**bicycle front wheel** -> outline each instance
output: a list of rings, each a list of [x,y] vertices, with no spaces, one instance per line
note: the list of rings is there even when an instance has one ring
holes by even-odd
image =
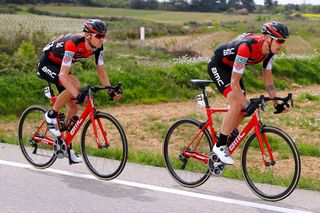
[[[91,120],[88,120],[84,127],[82,134],[81,141],[81,149],[83,156],[85,162],[90,171],[97,177],[104,180],[110,180],[115,178],[121,173],[124,168],[127,161],[128,149],[127,141],[125,133],[119,122],[115,118],[109,114],[100,112],[95,115],[95,121],[97,133],[99,138],[100,146],[98,146],[96,136],[95,138],[94,129]]]
[[[56,156],[53,150],[53,144],[55,137],[48,131],[46,123],[44,119],[45,108],[41,106],[31,106],[23,112],[20,118],[18,132],[19,144],[22,152],[27,161],[31,163],[34,167],[43,169],[47,168],[53,164],[56,160]]]
[[[242,160],[242,168],[245,180],[250,189],[259,197],[265,200],[272,201],[278,201],[283,199],[290,195],[297,185],[300,177],[301,165],[299,154],[293,140],[283,131],[277,128],[268,126],[261,129],[261,132],[265,154],[265,156],[262,156],[258,139],[256,134],[254,133],[250,136],[243,147]],[[268,163],[268,165],[264,164],[264,157]],[[271,151],[273,158],[273,161],[270,154]],[[268,150],[266,144],[270,146]]]
[[[194,154],[198,156],[202,156],[209,157],[212,149],[212,143],[211,136],[207,129],[201,131],[201,126],[202,126],[200,122],[192,119],[184,119],[178,121],[171,126],[166,135],[163,148],[163,151],[165,163],[169,172],[174,179],[176,181],[180,184],[187,187],[195,187],[200,185],[204,183],[210,176],[210,172],[208,168],[208,164],[201,160],[190,156],[189,154]],[[197,136],[198,132],[200,134]]]

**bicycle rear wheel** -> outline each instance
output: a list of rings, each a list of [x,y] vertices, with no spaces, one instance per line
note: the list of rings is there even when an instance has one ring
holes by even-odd
[[[274,163],[270,158],[265,141],[263,141],[263,144],[265,152],[265,158],[271,165],[266,166],[263,161],[260,149],[259,142],[255,133],[250,136],[243,147],[242,158],[242,168],[244,177],[250,189],[259,197],[265,200],[272,201],[278,201],[283,199],[290,195],[297,185],[300,177],[301,167],[300,159],[298,151],[292,139],[283,131],[277,128],[268,126],[261,129],[262,138],[266,138],[271,149],[274,159]]]
[[[124,168],[127,161],[128,149],[127,141],[125,133],[122,127],[118,121],[114,117],[109,114],[100,112],[95,115],[95,121],[100,143],[101,143],[102,147],[98,147],[93,128],[91,120],[88,120],[84,127],[82,134],[81,141],[81,149],[83,156],[85,162],[90,171],[97,177],[104,180],[110,180],[115,178],[121,173]],[[105,146],[107,140],[109,146]]]
[[[56,156],[53,150],[53,144],[55,137],[47,130],[47,126],[44,119],[45,108],[41,106],[31,106],[23,112],[20,118],[19,125],[18,133],[19,143],[21,150],[24,156],[34,167],[43,169],[47,168],[53,164],[56,160]]]
[[[210,172],[208,168],[208,164],[198,159],[186,156],[183,151],[187,151],[188,153],[204,155],[204,156],[209,157],[212,149],[212,145],[211,136],[207,129],[201,132],[201,122],[191,119],[184,119],[178,121],[171,126],[166,135],[163,148],[163,151],[165,163],[169,172],[174,179],[176,181],[180,184],[187,187],[196,187],[204,183],[210,176]],[[193,141],[199,131],[200,133],[197,138]],[[190,147],[187,149],[188,145]]]

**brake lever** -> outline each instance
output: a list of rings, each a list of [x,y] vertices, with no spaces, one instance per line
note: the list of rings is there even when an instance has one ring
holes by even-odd
[[[292,98],[292,93],[289,93],[288,96],[288,102],[290,99],[290,104],[293,109],[294,107],[294,102]]]
[[[262,111],[266,112],[265,111],[266,101],[265,102],[264,97],[261,102],[261,107],[260,107]]]

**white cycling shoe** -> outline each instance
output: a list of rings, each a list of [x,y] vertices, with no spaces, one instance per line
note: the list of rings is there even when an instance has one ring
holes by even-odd
[[[50,111],[47,111],[44,116],[45,118],[45,120],[47,124],[47,126],[50,132],[57,137],[60,137],[61,135],[61,133],[59,129],[58,128],[58,123],[57,118],[49,118],[48,116],[48,112]]]
[[[74,163],[81,163],[82,161],[81,157],[77,155],[73,149],[70,149],[70,158],[73,164]]]
[[[217,148],[216,144],[215,144],[212,151],[216,154],[221,161],[222,162],[225,164],[230,165],[234,164],[234,160],[231,158],[227,145],[218,147]]]

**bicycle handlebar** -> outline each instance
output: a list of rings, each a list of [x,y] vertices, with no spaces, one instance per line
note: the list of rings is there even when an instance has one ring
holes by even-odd
[[[96,92],[100,90],[104,90],[106,89],[110,92],[116,92],[121,91],[122,93],[122,84],[123,83],[119,82],[114,86],[88,86],[88,88],[90,88],[92,92]]]
[[[292,93],[288,93],[288,95],[287,96],[282,98],[283,97],[275,97],[269,98],[271,97],[266,97],[263,95],[262,95],[258,98],[254,98],[250,99],[250,103],[253,103],[254,108],[257,109],[259,108],[265,111],[266,102],[274,100],[278,100],[287,105],[289,105],[288,101],[289,103],[290,101],[290,105],[294,108],[294,103],[292,97]]]
[[[83,94],[81,95],[86,96],[91,94],[91,92],[96,92],[102,90],[108,90],[110,96],[111,96],[110,100],[113,100],[113,98],[115,95],[115,93],[122,94],[122,83],[118,82],[115,86],[90,86],[90,85],[81,89],[80,94]]]

